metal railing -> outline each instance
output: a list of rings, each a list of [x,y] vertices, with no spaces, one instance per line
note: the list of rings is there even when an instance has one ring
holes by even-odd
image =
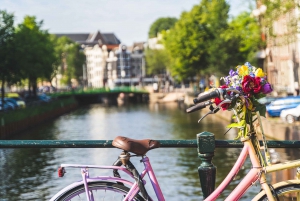
[[[0,140],[0,148],[116,148],[112,146],[112,140]],[[160,148],[198,148],[197,144],[197,140],[157,140],[161,144]],[[267,144],[269,148],[300,148],[300,141],[268,141]],[[242,148],[243,145],[242,142],[233,140],[215,140],[215,148]],[[262,141],[261,144],[262,146]]]
[[[207,132],[203,132],[198,134],[196,140],[156,140],[160,142],[161,148],[197,148],[198,156],[202,162],[198,168],[198,172],[204,199],[215,189],[216,168],[212,162],[213,155],[214,157],[215,148],[242,148],[243,146],[242,142],[234,140],[215,140],[214,134]],[[112,140],[0,140],[0,148],[114,148],[112,145]],[[300,141],[267,141],[268,148],[300,148]],[[263,145],[263,144],[260,140],[260,144]]]

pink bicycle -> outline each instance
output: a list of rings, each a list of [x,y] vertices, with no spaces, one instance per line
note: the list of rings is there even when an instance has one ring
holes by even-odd
[[[276,184],[268,184],[266,178],[266,174],[280,170],[300,167],[300,160],[291,161],[274,165],[270,165],[268,151],[265,143],[263,153],[257,135],[262,134],[263,138],[263,142],[265,142],[263,130],[261,125],[259,112],[249,111],[254,115],[248,116],[239,109],[244,107],[247,102],[240,92],[232,88],[223,89],[218,88],[195,99],[196,105],[188,109],[187,112],[192,112],[210,106],[210,110],[207,114],[213,114],[217,112],[222,108],[230,106],[235,115],[237,121],[230,126],[239,128],[240,140],[243,142],[244,146],[234,166],[222,183],[204,200],[211,201],[217,200],[218,197],[230,183],[240,170],[248,155],[252,164],[252,168],[225,200],[230,201],[239,200],[251,185],[257,184],[261,185],[261,190],[252,200],[268,200],[272,201],[279,200],[300,200],[300,175],[299,171],[295,180],[283,181]],[[85,200],[91,201],[106,200],[121,200],[125,201],[138,200],[155,200],[164,201],[165,199],[156,178],[149,159],[145,154],[150,150],[160,147],[159,141],[149,139],[139,140],[118,136],[112,141],[115,147],[123,150],[116,162],[111,166],[82,165],[76,164],[62,164],[59,170],[59,175],[63,176],[66,168],[77,168],[81,169],[82,180],[74,183],[66,187],[57,193],[50,201]],[[93,177],[88,173],[91,168],[102,169],[109,169],[113,170],[113,176],[99,176]],[[140,174],[129,159],[134,156],[140,156],[143,164],[144,168]],[[151,198],[147,192],[145,186],[146,185],[145,178],[147,174],[156,195],[157,199]],[[119,171],[124,172],[130,179],[121,178]],[[211,100],[218,97],[221,101],[219,104]],[[249,122],[246,125],[245,121]]]

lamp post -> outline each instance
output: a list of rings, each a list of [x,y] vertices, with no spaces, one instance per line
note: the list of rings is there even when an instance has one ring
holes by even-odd
[[[124,62],[126,55],[126,51],[127,47],[125,45],[121,45],[120,54],[120,59],[121,75],[121,86],[123,86],[123,78],[126,77],[126,71],[124,70],[125,68],[125,62]]]
[[[84,63],[82,67],[83,67],[83,88],[87,87],[86,86],[87,74],[86,64]]]
[[[144,86],[143,81],[144,83],[144,78],[146,73],[145,72],[145,58],[143,54],[142,59],[142,64],[141,68],[142,66],[141,73],[141,77],[142,81],[141,79],[142,87]]]

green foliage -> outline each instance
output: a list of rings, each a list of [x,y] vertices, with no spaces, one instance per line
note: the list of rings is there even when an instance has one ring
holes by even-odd
[[[14,26],[13,28],[14,20],[14,15],[10,14],[5,11],[0,10],[0,74],[1,88],[1,92],[4,97],[4,86],[6,82],[10,82],[10,84],[12,84],[18,80],[18,70],[16,65],[15,64],[14,51],[15,53],[14,36]]]
[[[46,30],[41,29],[43,22],[37,22],[35,16],[26,16],[21,24],[18,25],[15,38],[16,45],[16,58],[18,58],[17,63],[21,70],[22,78],[28,78],[30,87],[35,95],[36,91],[36,83],[38,78],[48,78],[51,74],[53,70],[53,63],[55,62],[54,47],[53,43],[51,41],[50,36]]]
[[[162,74],[166,69],[168,65],[169,61],[168,55],[165,49],[148,49],[145,51],[146,61],[147,73],[150,74]]]
[[[208,68],[209,64],[214,65],[218,60],[218,56],[223,53],[222,50],[223,43],[219,39],[219,35],[226,29],[228,16],[229,6],[225,0],[203,0],[199,5],[195,5],[190,12],[183,12],[180,18],[170,32],[165,34],[164,44],[171,58],[171,66],[170,68],[173,76],[177,76],[181,80],[200,73],[200,70],[204,70]]]
[[[55,70],[53,71],[52,78],[58,73],[60,72],[63,76],[62,81],[62,83],[69,85],[71,84],[71,78],[79,80],[82,75],[82,66],[85,61],[85,55],[80,50],[80,48],[78,44],[77,44],[67,37],[63,36],[63,37],[58,38],[54,35],[51,36],[53,42],[55,45],[55,51],[56,61],[54,65],[55,66]]]
[[[2,91],[4,95],[4,87],[5,83],[12,84],[28,82],[29,88],[36,96],[37,80],[46,80],[51,82],[59,70],[63,73],[65,82],[66,84],[70,84],[70,80],[73,78],[79,80],[82,75],[82,66],[85,61],[85,57],[78,44],[65,37],[57,38],[49,34],[47,30],[42,30],[43,22],[41,21],[37,21],[35,16],[25,16],[23,22],[17,25],[16,30],[14,27],[14,15],[0,10],[0,79]]]
[[[262,43],[260,36],[260,31],[259,26],[256,20],[249,15],[251,14],[247,12],[243,12],[228,23],[228,27],[221,33],[219,38],[216,40],[218,49],[214,48],[215,56],[210,58],[210,64],[211,70],[216,70],[223,74],[227,74],[230,68],[234,69],[237,64],[247,61],[255,65],[256,61],[255,55]],[[211,46],[214,47],[214,45]]]
[[[158,19],[152,24],[148,33],[148,37],[150,38],[157,37],[157,34],[164,30],[168,30],[173,27],[177,20],[177,18],[167,17],[163,18],[160,18]]]

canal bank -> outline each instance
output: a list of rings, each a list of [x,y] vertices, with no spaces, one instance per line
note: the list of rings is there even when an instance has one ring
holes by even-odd
[[[143,103],[148,102],[149,97],[147,92],[139,91],[131,92],[127,90],[123,89],[126,92],[114,91],[104,91],[98,90],[83,92],[72,92],[56,94],[49,94],[53,99],[49,102],[38,102],[35,104],[31,104],[30,106],[23,109],[13,110],[5,112],[0,112],[0,139],[9,139],[16,134],[58,117],[64,114],[72,111],[76,109],[81,106],[100,103],[106,105],[119,105],[117,106],[125,105],[129,103]]]
[[[66,113],[70,112],[78,107],[78,102],[72,97],[67,98],[59,99],[52,100],[51,102],[37,104],[23,109],[15,110],[7,112],[0,113],[0,118],[1,122],[0,129],[0,139],[9,139],[14,135],[18,133],[34,127],[44,122],[48,121]]]

